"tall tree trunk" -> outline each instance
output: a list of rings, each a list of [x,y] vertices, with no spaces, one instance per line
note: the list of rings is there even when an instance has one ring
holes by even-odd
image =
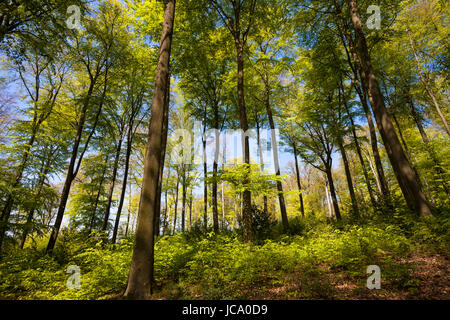
[[[327,185],[328,184],[326,181],[325,186],[325,191],[327,203],[329,215],[330,218],[334,217],[333,216],[333,212],[332,205],[330,197],[330,193],[329,193]]]
[[[97,195],[94,203],[94,207],[92,211],[92,214],[90,223],[88,231],[89,236],[94,228],[96,221],[96,215],[99,201],[102,189],[103,183],[104,182],[107,168],[107,164],[105,163],[104,165],[104,169],[103,169],[101,178],[99,183]],[[106,156],[105,162],[106,162],[107,161],[107,157]]]
[[[130,220],[131,211],[132,195],[132,189],[131,180],[130,178],[129,185],[129,195],[128,206],[127,221],[125,231],[125,237],[129,236],[128,235],[129,226]]]
[[[48,156],[44,165],[44,169],[40,171],[39,175],[39,180],[36,187],[36,192],[32,206],[32,207],[29,211],[23,232],[21,238],[19,245],[20,249],[23,249],[28,233],[29,233],[36,208],[36,204],[37,200],[40,196],[48,173],[50,169],[51,160],[53,155],[52,150],[49,150]]]
[[[192,188],[190,192],[189,203],[189,230],[193,229],[192,228],[192,207],[193,199]]]
[[[28,161],[31,149],[35,141],[36,137],[40,124],[37,120],[37,115],[35,115],[33,121],[33,127],[32,132],[27,144],[17,171],[16,176],[12,185],[11,186],[11,191],[8,195],[0,217],[0,254],[2,247],[3,243],[5,234],[7,230],[7,226],[11,213],[14,203],[14,198],[12,194],[14,191],[14,189],[18,187],[22,178],[24,170]]]
[[[207,222],[208,202],[208,196],[207,175],[207,168],[206,141],[206,137],[204,137],[203,144],[203,167],[204,183],[203,194],[204,202],[203,219],[204,227],[204,231],[207,232]],[[206,128],[206,123],[205,126]]]
[[[358,207],[355,193],[351,174],[348,160],[346,152],[344,148],[342,139],[338,137],[338,146],[342,157],[347,183],[352,205],[352,209],[354,217],[359,217],[359,209]]]
[[[214,107],[214,114],[215,148],[215,152],[213,164],[213,171],[212,194],[212,200],[213,222],[213,229],[216,234],[219,230],[218,204],[217,189],[217,180],[218,162],[218,158],[220,150],[220,145],[219,122],[219,115],[218,104],[215,100]]]
[[[419,77],[427,92],[430,97],[437,112],[443,123],[445,129],[448,135],[450,136],[450,128],[445,117],[442,112],[435,95],[427,80],[424,75],[422,71],[421,64],[414,45],[413,39],[412,39],[410,31],[408,29],[408,35],[410,40],[410,44],[415,58],[418,70]]]
[[[78,156],[78,151],[82,138],[89,103],[94,89],[95,82],[92,78],[90,84],[78,122],[77,131],[72,149],[72,152],[66,177],[64,184],[56,217],[55,223],[52,230],[46,250],[47,253],[52,253],[60,228],[62,222],[72,183],[76,176],[77,172],[75,166]],[[79,168],[82,160],[83,152],[82,152],[79,158],[77,168]],[[98,111],[97,115],[96,124],[100,113]],[[87,148],[88,141],[86,141],[85,151]],[[98,108],[101,112],[102,105]],[[95,129],[95,125],[92,131],[92,133]]]
[[[375,162],[377,183],[382,197],[386,205],[391,208],[392,206],[390,194],[379,152],[378,147],[376,132],[371,113],[367,101],[368,86],[364,79],[360,82],[358,75],[364,74],[360,60],[356,50],[354,42],[351,36],[342,14],[339,14],[339,22],[342,32],[341,37],[345,48],[349,64],[354,74],[354,80],[352,83],[358,95],[367,119],[369,130],[370,141]],[[339,13],[341,13],[341,9],[339,2],[335,0],[335,5]],[[347,49],[346,43],[347,41],[348,48],[350,52]]]
[[[235,43],[237,52],[237,70],[238,74],[237,89],[240,122],[243,138],[243,150],[244,162],[248,167],[248,173],[244,179],[244,185],[249,185],[250,165],[250,159],[249,138],[246,133],[248,129],[247,113],[245,104],[244,85],[244,45],[239,39],[235,39]],[[251,191],[249,190],[243,190],[243,209],[242,216],[243,226],[244,242],[253,242],[252,227]]]
[[[355,127],[355,124],[353,118],[350,113],[350,111],[347,104],[345,103],[344,102],[345,109],[346,107],[346,112],[350,120],[352,133],[354,142],[355,144],[356,152],[358,156],[363,172],[363,173],[371,202],[374,208],[378,207],[374,194],[367,170],[362,153]]]
[[[225,185],[223,181],[222,180],[221,187],[221,198],[222,204],[221,202],[222,214],[222,229],[225,229],[225,220],[226,222],[225,213]],[[224,139],[223,153],[222,158],[222,172],[224,171],[226,159],[226,139]]]
[[[184,163],[182,167],[183,167],[182,186],[182,206],[181,223],[182,227],[181,228],[183,233],[185,230],[185,222],[186,204],[186,168]]]
[[[337,220],[341,220],[341,216],[339,206],[337,201],[337,197],[333,179],[332,174],[331,168],[326,168],[326,171],[325,171],[328,181],[330,192],[330,194],[333,206],[334,212],[335,215]]]
[[[152,116],[149,125],[148,139],[145,159],[144,162],[144,172],[142,189],[137,222],[136,235],[128,282],[124,297],[131,299],[148,299],[153,290],[154,239],[154,227],[155,205],[156,199],[159,195],[157,193],[161,156],[161,148],[163,140],[162,134],[164,123],[164,101],[167,84],[167,75],[169,71],[170,53],[175,13],[175,0],[164,0],[164,16],[157,67],[154,92],[152,102]]]
[[[173,234],[175,234],[176,228],[177,213],[178,209],[178,205],[179,187],[179,174],[177,169],[177,178],[175,199],[174,210],[174,215],[173,230]]]
[[[303,198],[301,182],[300,177],[299,167],[298,160],[297,147],[295,141],[292,139],[291,138],[294,153],[295,165],[296,176],[298,191],[299,189],[299,197],[300,211],[303,218],[305,217],[304,205]]]
[[[112,243],[114,244],[116,242],[120,220],[122,210],[124,202],[126,190],[128,179],[129,166],[132,148],[132,136],[133,126],[131,121],[128,128],[127,139],[127,145],[125,161],[124,175],[123,177],[121,193],[116,216],[115,221],[112,238]]]
[[[167,85],[165,94],[164,105],[164,119],[162,137],[161,155],[159,176],[158,181],[157,191],[157,195],[155,206],[154,226],[155,230],[154,232],[155,236],[159,236],[160,228],[161,206],[161,194],[163,178],[164,170],[168,132],[169,121],[170,101],[170,62],[169,64],[169,71],[167,75]]]
[[[427,149],[434,164],[434,169],[436,173],[440,178],[442,187],[444,191],[448,197],[450,196],[448,187],[446,181],[445,172],[440,162],[436,156],[433,146],[430,143],[430,141],[423,127],[421,119],[417,112],[412,99],[411,95],[407,94],[408,102],[414,120],[422,138],[422,141],[429,147]]]
[[[361,77],[368,88],[369,98],[380,133],[387,150],[389,158],[409,208],[414,211],[420,216],[432,216],[431,210],[427,200],[407,159],[388,114],[385,106],[383,96],[373,69],[364,34],[361,20],[359,14],[356,0],[348,0],[349,8],[361,59],[362,72]]]
[[[402,144],[405,151],[406,156],[410,164],[412,169],[416,175],[417,183],[421,186],[419,187],[423,188],[422,181],[421,183],[421,178],[425,179],[423,178],[425,177],[421,177],[413,160],[413,158],[409,148],[404,137],[398,120],[395,114],[393,114],[392,117],[397,128],[397,130],[399,134],[400,140]],[[425,190],[429,196],[431,200],[434,200],[429,189]]]
[[[256,121],[257,133],[257,145],[258,149],[260,166],[261,172],[264,172],[264,164],[263,153],[261,145],[260,132],[260,123],[256,115],[255,123]],[[267,195],[263,195],[263,211],[265,215],[266,217],[268,213],[268,204]]]
[[[104,219],[102,227],[102,231],[106,231],[108,226],[109,219],[111,206],[112,204],[112,199],[113,197],[115,184],[117,176],[118,168],[120,157],[121,149],[123,141],[122,136],[122,132],[120,132],[120,136],[116,149],[115,157],[113,167],[112,177],[108,195],[107,200]],[[106,241],[108,237],[106,233],[105,238]]]
[[[269,83],[268,74],[266,73],[264,74],[265,96],[265,105],[271,131],[271,135],[273,155],[274,161],[275,173],[278,178],[280,175],[279,161],[278,152],[278,144],[276,139],[275,128],[272,111],[270,103],[270,87]],[[280,209],[284,231],[287,232],[289,228],[286,206],[283,192],[282,183],[281,181],[277,181],[277,187]]]
[[[169,216],[168,207],[169,209],[168,202],[168,189],[167,187],[164,193],[164,200],[165,204],[164,217],[162,235],[163,235],[167,234],[168,220]],[[167,176],[167,180],[170,176],[170,170],[171,168],[169,164],[168,169]],[[170,164],[170,158],[168,163]]]

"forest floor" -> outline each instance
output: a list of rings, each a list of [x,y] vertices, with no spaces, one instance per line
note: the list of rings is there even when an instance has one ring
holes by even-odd
[[[367,289],[366,284],[367,277],[351,276],[345,271],[322,264],[314,271],[299,270],[284,275],[280,278],[272,275],[263,275],[262,280],[252,286],[243,286],[241,295],[249,300],[301,300],[305,299],[350,300],[450,300],[450,254],[422,253],[415,253],[406,258],[394,258],[394,264],[408,274],[406,279],[390,279],[385,281],[381,278],[381,289]],[[196,288],[191,288],[191,296],[186,296],[182,294],[183,289],[173,284],[159,283],[160,289],[154,294],[153,299],[205,299],[204,295]]]
[[[156,286],[152,299],[174,300],[178,299],[219,300],[284,300],[288,299],[305,300],[369,300],[373,299],[402,300],[421,299],[450,300],[450,219],[448,214],[439,218],[422,221],[400,218],[386,221],[370,220],[353,224],[344,222],[339,224],[314,218],[291,220],[289,234],[284,233],[281,224],[271,225],[269,234],[256,234],[255,244],[243,243],[239,231],[225,231],[218,234],[196,230],[160,238],[156,241],[154,271]],[[85,300],[108,299],[118,299],[126,286],[133,248],[133,236],[123,239],[117,244],[105,245],[101,236],[87,236],[82,233],[68,230],[63,232],[52,255],[45,254],[46,237],[38,239],[23,250],[11,245],[0,261],[0,299],[80,299]],[[381,283],[380,289],[367,289],[367,283],[372,274],[367,272],[369,266],[379,266]],[[68,284],[73,277],[67,271],[74,266],[79,268],[80,285],[77,289],[70,288]]]

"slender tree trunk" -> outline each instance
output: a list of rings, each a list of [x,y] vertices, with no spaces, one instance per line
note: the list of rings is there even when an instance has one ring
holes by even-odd
[[[408,31],[408,35],[410,40],[410,44],[415,58],[418,70],[419,77],[427,92],[430,97],[437,112],[443,123],[445,129],[448,135],[450,136],[450,128],[444,115],[442,112],[435,95],[427,80],[424,75],[422,71],[421,64],[419,58],[415,49],[414,43],[409,30]]]
[[[106,206],[104,219],[102,227],[102,231],[106,231],[108,227],[111,206],[112,204],[112,199],[113,197],[115,184],[117,176],[118,168],[120,157],[121,149],[123,141],[122,138],[122,132],[120,132],[120,138],[117,145],[115,157],[113,167],[112,177],[108,195]],[[105,240],[107,240],[108,236],[106,234],[105,236]]]
[[[257,145],[258,149],[260,166],[261,172],[264,172],[264,164],[263,153],[261,145],[260,132],[260,124],[259,119],[255,119],[257,130]],[[267,217],[268,211],[267,195],[263,195],[263,212]]]
[[[168,133],[169,120],[170,102],[170,63],[169,65],[169,71],[167,75],[167,85],[165,94],[164,105],[164,119],[162,136],[162,140],[161,155],[159,176],[158,181],[157,192],[157,196],[155,206],[155,214],[154,218],[155,236],[159,236],[160,230],[161,204],[161,194],[163,179],[165,158],[166,154],[167,141]]]
[[[325,186],[325,190],[327,202],[328,207],[329,217],[332,218],[333,216],[333,212],[332,205],[330,197],[330,193],[329,193],[327,185],[328,184],[326,181]]]
[[[144,173],[140,204],[139,208],[135,242],[127,287],[123,296],[130,299],[148,299],[152,292],[153,284],[154,242],[154,229],[155,203],[158,196],[157,191],[161,157],[161,150],[163,139],[162,134],[164,123],[164,101],[167,84],[167,75],[169,71],[170,53],[175,13],[175,0],[164,0],[164,15],[155,83],[155,87],[152,102],[152,115],[149,127],[147,148],[144,163]]]
[[[189,230],[191,230],[192,226],[192,205],[193,201],[192,188],[191,190],[189,200]]]
[[[362,72],[361,77],[367,86],[370,100],[378,127],[395,173],[409,208],[414,211],[420,216],[432,216],[431,209],[412,169],[408,162],[387,112],[379,85],[373,69],[364,34],[361,20],[359,14],[356,0],[348,0],[349,8],[361,59]]]
[[[335,215],[337,220],[341,220],[341,216],[340,211],[337,200],[336,192],[333,179],[332,176],[331,168],[326,168],[326,173],[325,171],[328,180],[330,191],[331,198]]]
[[[86,119],[87,111],[94,87],[95,83],[92,79],[90,85],[78,122],[77,131],[74,142],[70,161],[64,185],[62,192],[54,226],[53,227],[46,250],[46,252],[51,253],[55,245],[64,214],[70,191],[72,183],[76,176],[75,164],[78,157],[78,151],[81,141],[84,127]],[[82,152],[78,161],[78,168],[82,160]],[[97,118],[98,120],[99,113],[97,113]]]
[[[243,50],[244,52],[243,44],[239,39],[235,39],[235,43],[237,52],[237,68],[238,74],[237,91],[239,110],[240,122],[243,138],[243,147],[244,163],[248,166],[248,170],[250,170],[250,159],[249,138],[246,133],[248,129],[247,114],[245,102],[244,87],[244,61]],[[251,191],[249,190],[244,190],[242,199],[243,201],[243,209],[242,216],[243,226],[244,242],[253,242],[252,227]],[[250,172],[248,174],[244,179],[244,185],[248,185]]]
[[[203,144],[203,165],[204,185],[204,191],[203,189],[204,197],[204,210],[203,215],[204,229],[206,233],[207,231],[207,222],[208,202],[208,196],[207,175],[207,168],[206,141],[206,137],[204,137]]]
[[[450,196],[448,187],[446,181],[445,172],[440,162],[437,158],[433,147],[430,143],[430,141],[423,127],[421,119],[417,112],[412,99],[411,95],[408,94],[407,96],[412,116],[422,137],[422,141],[428,146],[428,151],[430,156],[434,163],[434,169],[436,173],[440,178],[442,187],[446,194]]]
[[[353,214],[356,218],[360,216],[356,196],[354,190],[354,188],[351,174],[348,160],[346,152],[344,148],[342,139],[338,138],[338,145],[342,158],[344,166],[344,168],[346,176],[347,184],[352,204]]]
[[[129,185],[129,195],[128,206],[127,221],[125,231],[125,237],[129,236],[128,235],[129,226],[130,220],[131,211],[132,195],[132,191],[131,180],[130,178]]]
[[[44,167],[44,169],[40,171],[40,175],[39,180],[36,187],[36,194],[34,198],[33,206],[29,211],[25,225],[22,235],[21,240],[19,245],[20,249],[23,249],[28,234],[30,230],[32,221],[34,216],[34,213],[36,209],[36,204],[37,200],[40,196],[45,182],[45,180],[50,169],[50,165],[52,158],[53,153],[52,155],[51,149],[47,158]]]
[[[346,49],[349,64],[353,72],[354,76],[353,85],[358,95],[367,119],[369,129],[370,141],[374,157],[376,170],[377,174],[375,176],[377,180],[380,192],[385,203],[388,207],[392,207],[390,193],[379,153],[376,132],[371,113],[367,101],[368,86],[364,78],[360,83],[359,81],[358,72],[360,75],[364,74],[359,57],[356,50],[354,42],[351,36],[347,25],[344,21],[342,14],[339,17],[339,21],[342,32],[342,40]],[[341,8],[338,1],[335,0],[336,7],[339,13],[341,13]],[[347,48],[344,43],[347,42],[350,53],[347,50]]]
[[[185,222],[186,204],[186,168],[184,164],[183,163],[183,167],[182,186],[182,209],[181,222],[182,227],[181,228],[183,233],[185,230]]]
[[[412,169],[414,172],[416,176],[417,182],[423,190],[423,186],[420,178],[425,179],[425,178],[420,175],[414,162],[413,159],[412,155],[404,137],[398,120],[395,114],[393,114],[392,117],[397,128],[397,130],[399,134],[400,140],[402,144],[405,151],[406,156],[410,164]],[[431,200],[434,200],[429,189],[427,188],[426,193],[428,194]],[[427,183],[426,186],[427,187]]]
[[[0,217],[0,254],[2,248],[4,237],[7,230],[7,226],[14,203],[14,198],[12,194],[13,190],[18,187],[22,178],[24,169],[25,169],[30,153],[30,151],[34,143],[40,124],[37,120],[37,116],[35,114],[33,121],[34,125],[37,121],[37,124],[33,126],[32,132],[27,144],[17,171],[16,176],[12,185],[11,188],[12,191],[9,193]]]
[[[271,135],[273,155],[275,168],[275,173],[278,178],[280,175],[279,161],[278,152],[278,144],[276,139],[275,128],[272,111],[270,104],[270,91],[269,80],[266,72],[264,76],[265,94],[265,105],[271,131]],[[287,232],[289,228],[286,206],[283,192],[282,183],[281,181],[277,181],[277,187],[280,209],[284,231]]]
[[[344,105],[346,109],[347,114],[350,120],[353,138],[355,144],[356,152],[360,161],[367,188],[368,190],[372,205],[376,208],[378,207],[374,194],[367,170],[362,153],[357,134],[355,128],[355,124],[353,118],[350,113],[350,111],[347,104],[345,102]]]
[[[302,190],[299,168],[298,159],[297,149],[295,141],[292,140],[294,139],[291,139],[294,153],[295,165],[296,176],[298,191],[299,189],[299,197],[300,211],[303,218],[305,217],[304,206]]]
[[[174,213],[174,217],[173,230],[173,234],[175,234],[176,228],[177,213],[178,209],[178,205],[179,187],[179,177],[178,172],[177,170],[177,175],[176,192],[175,196]]]
[[[222,205],[221,203],[222,213],[222,229],[225,229],[225,220],[226,222],[225,213],[225,185],[223,181],[222,180],[221,187],[221,197]],[[226,159],[226,139],[224,139],[223,153],[222,160],[222,172],[224,171]]]
[[[91,233],[94,228],[96,221],[96,215],[99,201],[102,189],[103,183],[104,182],[107,168],[107,163],[104,164],[104,169],[103,169],[101,178],[99,183],[97,195],[95,201],[90,223],[88,234],[92,234]],[[107,157],[106,156],[105,162],[107,161]]]
[[[214,114],[215,148],[215,154],[213,164],[213,171],[212,194],[212,199],[213,221],[213,229],[216,234],[219,230],[218,204],[217,189],[217,179],[218,163],[218,159],[220,148],[220,144],[219,123],[219,113],[217,100],[214,104]]]
[[[124,174],[122,184],[122,188],[116,216],[115,221],[112,239],[113,244],[116,242],[118,231],[120,221],[121,213],[123,207],[125,196],[128,179],[129,166],[132,148],[132,132],[133,128],[132,121],[128,128],[127,139],[127,148],[126,152],[125,163]]]

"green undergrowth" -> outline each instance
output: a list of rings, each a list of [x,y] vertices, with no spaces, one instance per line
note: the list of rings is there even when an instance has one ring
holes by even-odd
[[[367,278],[366,269],[368,265],[379,265],[384,279],[390,284],[392,290],[405,287],[415,290],[419,284],[411,275],[411,266],[399,264],[399,259],[406,259],[414,252],[428,253],[435,252],[447,252],[450,243],[449,236],[450,218],[441,217],[419,221],[412,219],[391,219],[387,222],[370,220],[357,223],[333,223],[312,218],[291,220],[291,229],[287,235],[281,232],[279,225],[272,225],[270,234],[264,239],[255,239],[257,244],[247,244],[242,242],[239,232],[233,232],[200,234],[199,230],[173,236],[165,236],[158,239],[155,248],[155,279],[157,287],[154,297],[164,299],[238,299],[271,298],[268,292],[275,288],[280,288],[284,298],[317,299],[334,297],[334,289],[329,275],[343,275],[351,278],[362,286]],[[31,246],[24,249],[8,249],[0,261],[0,299],[106,299],[118,294],[125,288],[133,248],[131,239],[122,239],[118,245],[103,245],[101,238],[95,235],[88,237],[72,232],[65,232],[60,237],[52,255],[44,255],[45,239],[38,240]],[[81,272],[79,289],[68,289],[67,282],[72,274],[66,272],[70,265],[77,265]]]

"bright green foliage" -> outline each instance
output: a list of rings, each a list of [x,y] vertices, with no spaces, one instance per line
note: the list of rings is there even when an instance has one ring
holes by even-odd
[[[417,280],[411,277],[411,269],[398,263],[398,259],[420,251],[443,252],[450,244],[449,219],[443,217],[436,220],[417,221],[401,218],[396,221],[368,221],[361,225],[328,224],[314,218],[291,221],[291,227],[296,224],[297,234],[289,236],[278,233],[278,226],[272,228],[271,236],[260,245],[244,244],[235,233],[217,235],[211,233],[204,237],[189,233],[162,237],[155,244],[155,282],[165,284],[166,289],[159,293],[168,298],[245,299],[265,294],[265,289],[289,285],[288,275],[300,274],[298,281],[302,282],[302,290],[285,292],[287,298],[291,294],[298,298],[332,298],[335,293],[326,281],[325,272],[334,271],[334,275],[345,274],[360,283],[360,290],[364,290],[365,268],[371,264],[377,264],[384,271],[384,290],[395,290],[405,287],[417,287]],[[122,291],[125,284],[131,256],[132,243],[126,239],[114,246],[103,246],[100,238],[94,234],[88,240],[72,233],[64,233],[52,257],[43,255],[39,249],[45,241],[35,249],[17,250],[10,252],[0,264],[0,274],[3,281],[0,287],[3,298],[35,299],[99,299],[111,297]],[[78,265],[81,270],[81,289],[71,291],[65,287],[69,274],[64,273],[69,265]]]

